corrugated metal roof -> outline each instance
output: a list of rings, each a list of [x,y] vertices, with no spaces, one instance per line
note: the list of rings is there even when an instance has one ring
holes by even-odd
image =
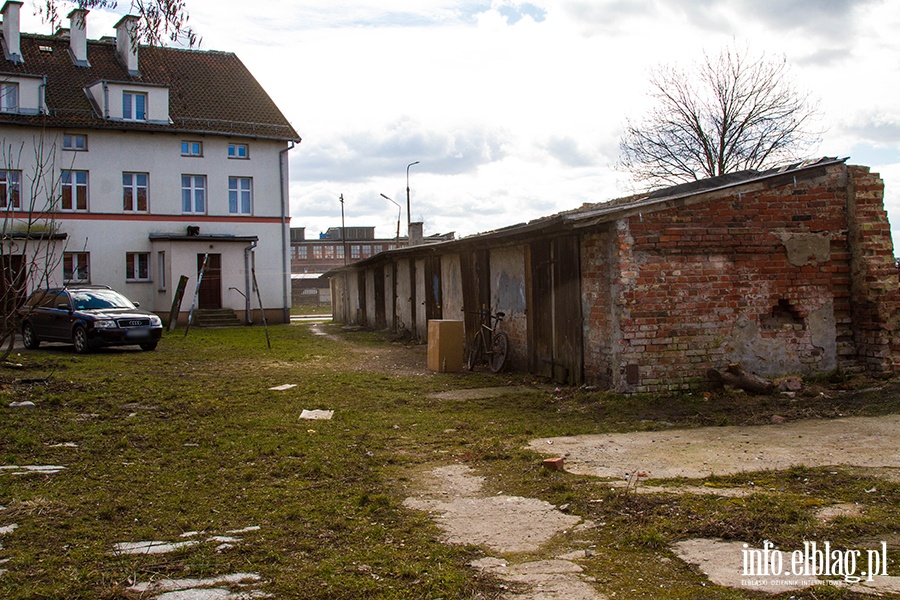
[[[527,222],[472,235],[455,240],[422,246],[416,246],[387,251],[365,260],[328,272],[334,273],[383,260],[387,256],[414,254],[425,251],[436,252],[448,252],[460,247],[501,243],[505,240],[542,232],[551,233],[558,231],[572,230],[587,225],[613,221],[636,211],[647,211],[665,207],[673,201],[752,184],[845,162],[847,158],[824,157],[782,166],[762,171],[749,170],[672,186],[651,192],[584,206]]]

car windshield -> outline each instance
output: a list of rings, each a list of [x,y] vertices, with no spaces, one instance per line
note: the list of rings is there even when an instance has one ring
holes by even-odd
[[[112,290],[93,290],[91,291],[74,291],[70,292],[74,303],[75,310],[95,310],[121,308],[127,308],[131,309],[135,308],[134,304],[122,295]]]

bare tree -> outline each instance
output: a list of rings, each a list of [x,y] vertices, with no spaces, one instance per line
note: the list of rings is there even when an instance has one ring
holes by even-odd
[[[191,47],[199,44],[200,39],[188,23],[189,19],[185,0],[130,0],[130,12],[139,17],[135,44],[142,42],[151,45],[161,45],[167,39],[175,43],[184,43]],[[59,9],[61,0],[35,0],[37,11],[45,21],[55,26],[60,20]],[[118,5],[117,0],[76,0],[76,7],[80,9],[115,9]]]
[[[628,122],[620,144],[620,167],[629,172],[635,180],[656,187],[675,184],[747,169],[760,169],[798,158],[818,144],[819,134],[812,128],[818,109],[808,94],[792,84],[786,59],[771,60],[764,55],[752,56],[748,50],[727,47],[714,57],[707,55],[689,71],[673,65],[659,67],[651,73],[650,83],[655,104],[639,124]]]
[[[50,139],[42,132],[34,137],[30,146],[25,141],[13,142],[3,139],[0,148],[0,362],[12,352],[18,323],[16,309],[23,302],[27,290],[48,287],[62,259],[66,236],[61,234],[53,216],[59,207],[63,192],[57,161],[59,155],[57,138]]]

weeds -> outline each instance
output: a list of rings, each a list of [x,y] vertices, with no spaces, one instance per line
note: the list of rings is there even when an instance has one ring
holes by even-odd
[[[16,530],[0,538],[0,598],[138,598],[130,585],[163,578],[196,578],[250,572],[260,575],[260,589],[276,598],[495,598],[501,589],[466,566],[480,549],[446,546],[428,516],[402,507],[409,475],[417,466],[455,461],[471,463],[486,479],[485,490],[541,498],[597,524],[579,535],[595,551],[583,566],[604,593],[625,597],[658,597],[662,585],[668,598],[741,598],[754,596],[702,585],[706,580],[672,557],[667,548],[675,541],[700,536],[795,544],[806,536],[849,543],[859,538],[892,535],[900,529],[899,486],[862,469],[802,469],[706,479],[711,486],[745,486],[751,476],[757,492],[745,498],[637,493],[640,471],[632,470],[624,490],[598,480],[540,468],[541,457],[523,448],[534,437],[732,423],[764,423],[776,411],[787,418],[887,413],[900,409],[894,387],[809,395],[796,403],[733,394],[624,397],[586,389],[550,393],[529,377],[512,374],[422,374],[423,349],[388,343],[367,332],[348,332],[349,343],[311,334],[307,326],[270,327],[273,350],[268,350],[259,329],[192,330],[190,336],[167,335],[155,353],[115,349],[78,357],[64,347],[49,347],[15,357],[23,367],[0,373],[0,465],[64,465],[57,475],[0,473],[0,526],[16,523]],[[492,385],[516,385],[523,391],[483,400],[446,400],[430,397],[435,391]],[[188,539],[199,542],[166,555],[115,555],[114,544],[152,540],[176,542]],[[827,524],[813,518],[817,508],[833,502],[863,503],[862,514]],[[335,410],[331,421],[300,421],[302,409]],[[241,539],[225,550],[206,539],[230,535]],[[36,409],[6,409],[11,398],[33,400]],[[802,597],[851,597],[816,591]],[[269,390],[286,382],[297,386],[282,392]],[[259,527],[237,536],[226,532]]]

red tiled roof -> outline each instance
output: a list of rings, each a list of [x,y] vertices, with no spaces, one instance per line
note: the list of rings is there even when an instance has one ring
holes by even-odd
[[[206,133],[291,140],[299,140],[298,134],[265,91],[234,53],[143,46],[139,48],[139,77],[131,77],[116,55],[115,41],[87,41],[89,67],[79,67],[73,64],[69,51],[68,37],[21,34],[21,49],[24,62],[20,64],[9,62],[0,54],[0,72],[19,75],[41,75],[47,77],[46,100],[49,114],[35,116],[0,114],[0,122],[50,126]],[[95,110],[84,88],[101,80],[167,86],[169,90],[169,112],[172,125],[104,120]]]

